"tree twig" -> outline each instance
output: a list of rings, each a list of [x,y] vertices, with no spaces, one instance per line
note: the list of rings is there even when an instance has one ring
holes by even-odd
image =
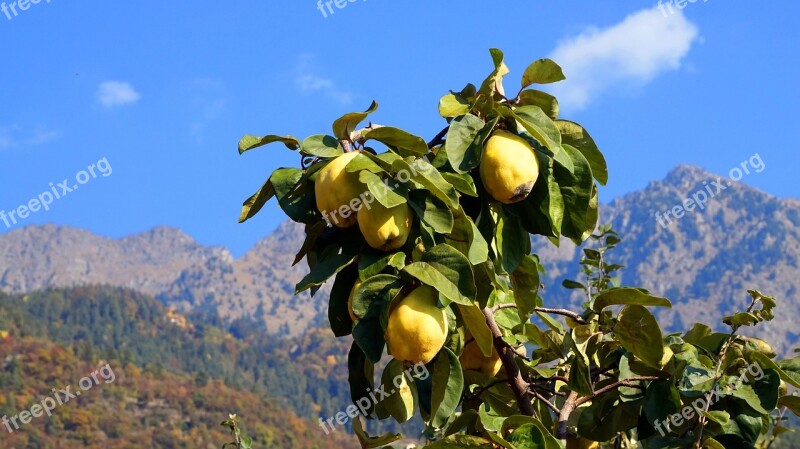
[[[427,145],[429,149],[433,148],[438,145],[443,144],[445,141],[444,137],[446,136],[449,130],[449,124],[448,126],[441,130],[431,141],[427,143]]]
[[[532,397],[528,390],[529,384],[524,381],[518,366],[514,358],[515,353],[511,347],[503,340],[501,331],[494,317],[493,311],[486,307],[483,312],[486,322],[492,333],[494,346],[499,356],[506,371],[508,383],[517,400],[519,410],[523,415],[530,416],[535,416],[535,410],[532,403]]]
[[[605,393],[621,387],[626,387],[637,388],[642,387],[635,382],[644,381],[652,381],[660,379],[659,377],[651,376],[641,376],[637,377],[631,377],[624,380],[613,383],[595,391],[592,396],[580,398],[577,402],[577,407]]]

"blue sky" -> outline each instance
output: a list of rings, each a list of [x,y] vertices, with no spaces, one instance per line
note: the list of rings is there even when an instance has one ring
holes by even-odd
[[[241,202],[258,188],[275,167],[298,164],[297,156],[278,144],[238,157],[235,144],[244,133],[306,135],[330,132],[330,123],[343,113],[366,108],[374,98],[382,106],[373,119],[431,138],[444,124],[435,111],[439,96],[468,82],[479,83],[491,69],[488,48],[503,48],[511,72],[506,83],[512,91],[528,62],[550,55],[563,65],[568,81],[556,90],[562,100],[562,116],[583,123],[608,157],[612,180],[601,193],[603,201],[642,188],[680,163],[692,163],[722,174],[759,152],[767,169],[742,180],[774,195],[798,197],[795,139],[780,138],[796,129],[797,81],[800,4],[795,2],[743,3],[698,0],[679,10],[641,1],[533,2],[422,1],[358,0],[324,17],[315,0],[211,2],[119,2],[44,0],[8,15],[0,12],[3,69],[0,78],[0,210],[11,211],[59,183],[105,158],[113,170],[109,176],[99,175],[52,204],[49,211],[39,210],[10,228],[43,223],[66,224],[116,238],[163,224],[179,227],[202,243],[228,246],[237,256],[273,229],[283,219],[274,203],[245,225],[236,224]],[[0,233],[9,231],[0,220]]]

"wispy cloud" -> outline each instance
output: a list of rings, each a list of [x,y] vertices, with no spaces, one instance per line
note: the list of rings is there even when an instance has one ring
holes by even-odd
[[[59,136],[58,132],[41,127],[37,127],[31,131],[23,131],[20,127],[16,126],[8,126],[4,127],[0,126],[0,151],[5,150],[35,146],[46,144],[56,140]]]
[[[302,94],[311,94],[319,92],[326,97],[343,105],[349,105],[353,99],[353,95],[349,92],[341,88],[331,79],[320,74],[313,62],[313,56],[306,54],[300,56],[294,70],[294,80],[295,86]]]
[[[141,96],[133,87],[130,83],[118,81],[105,81],[98,86],[97,93],[97,98],[101,105],[108,107],[112,107],[135,103],[139,100]]]
[[[552,87],[564,107],[578,109],[586,107],[592,100],[609,90],[620,89],[641,88],[662,73],[680,68],[683,60],[700,34],[697,26],[688,20],[680,10],[666,18],[657,8],[640,10],[628,16],[621,22],[606,28],[590,28],[576,36],[562,40],[550,56],[563,67],[568,80]]]
[[[210,78],[197,78],[190,80],[187,84],[187,88],[191,96],[190,101],[190,106],[192,113],[193,120],[190,124],[190,134],[201,144],[204,140],[204,136],[206,128],[215,121],[221,118],[226,114],[228,107],[228,97],[226,87],[222,81]]]

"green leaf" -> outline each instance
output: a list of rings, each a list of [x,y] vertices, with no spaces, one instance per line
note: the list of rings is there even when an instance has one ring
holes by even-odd
[[[341,254],[337,254],[330,258],[322,261],[314,266],[309,274],[308,274],[295,286],[295,295],[313,287],[320,286],[331,277],[345,268],[355,261],[356,257],[354,254],[346,253]]]
[[[514,290],[514,296],[517,307],[518,314],[522,319],[527,320],[533,312],[537,304],[537,295],[540,287],[539,266],[538,259],[533,255],[527,255],[521,261],[517,268],[510,276],[512,285]]]
[[[530,237],[521,224],[519,219],[513,215],[509,214],[501,213],[498,220],[496,237],[498,254],[501,260],[503,268],[507,274],[515,271],[524,257],[531,253],[531,248]]]
[[[454,187],[444,179],[439,171],[428,162],[423,159],[415,159],[411,165],[402,160],[395,161],[393,165],[398,173],[397,177],[401,182],[404,181],[401,172],[405,171],[411,181],[423,188],[428,189],[431,193],[453,209],[457,209],[459,200],[458,195]]]
[[[494,121],[491,128],[487,131],[487,127],[483,120],[472,114],[467,114],[453,120],[450,125],[444,147],[449,161],[454,170],[459,173],[465,173],[475,168],[479,165],[484,143],[497,121]]]
[[[478,305],[475,304],[471,305],[458,305],[458,308],[470,332],[474,338],[482,353],[486,358],[491,357],[493,348],[493,336],[491,331],[486,322],[486,318]]]
[[[455,220],[452,231],[446,238],[446,242],[468,257],[472,265],[478,265],[488,260],[489,250],[488,245],[475,224],[470,217],[465,214],[462,208],[454,213]]]
[[[594,183],[589,165],[585,158],[579,152],[569,145],[563,145],[564,153],[573,159],[574,167],[573,173],[557,165],[554,166],[554,177],[558,184],[564,204],[564,215],[561,230],[561,234],[572,239],[576,244],[580,244],[586,231],[592,232],[594,224],[589,221],[589,206],[593,192]]]
[[[393,254],[388,254],[382,251],[375,250],[371,248],[366,248],[359,256],[358,262],[359,278],[363,281],[371,277],[379,274],[390,266],[401,270],[405,264],[405,254],[401,252],[397,252]]]
[[[555,123],[560,131],[562,139],[562,143],[570,145],[580,151],[590,164],[592,173],[595,179],[602,185],[606,185],[608,178],[608,172],[605,158],[593,139],[585,129],[580,125],[574,122],[566,120],[556,120]]]
[[[464,435],[458,434],[460,435],[453,435],[426,446],[427,449],[493,449],[494,445],[490,441],[480,437]]]
[[[454,227],[454,216],[452,210],[440,200],[427,191],[423,190],[415,190],[410,192],[409,196],[408,203],[422,222],[432,228],[436,233],[443,234],[448,234],[452,232]]]
[[[465,195],[477,198],[479,196],[473,179],[471,175],[465,173],[463,174],[457,174],[445,172],[440,173],[444,179],[452,185],[457,190]]]
[[[288,148],[291,150],[296,150],[301,147],[298,139],[289,135],[285,136],[269,135],[261,137],[247,134],[241,139],[238,145],[239,154],[243,154],[245,152],[261,146],[276,142],[281,142]]]
[[[329,301],[328,315],[330,326],[336,337],[342,337],[351,334],[353,322],[349,315],[348,306],[349,298],[354,284],[357,279],[357,270],[348,268],[344,270],[337,275],[332,288]]]
[[[493,60],[495,69],[486,79],[482,84],[479,93],[487,98],[492,99],[498,96],[504,96],[505,94],[502,82],[505,75],[509,73],[509,68],[505,65],[503,52],[498,49],[493,48],[489,50]]]
[[[395,192],[395,188],[386,184],[382,178],[368,171],[363,171],[359,173],[359,180],[366,185],[369,191],[380,204],[387,208],[391,208],[406,203],[406,198],[403,196]],[[365,202],[363,206],[369,208],[369,204]]]
[[[763,377],[757,380],[753,379],[752,384],[740,384],[738,380],[733,386],[732,396],[737,397],[746,401],[750,407],[760,413],[767,414],[774,410],[777,406],[779,402],[779,386],[781,381],[779,371],[772,369],[762,369]]]
[[[270,180],[267,180],[263,186],[253,195],[246,200],[243,204],[239,219],[239,223],[242,223],[248,220],[257,214],[269,200],[275,195],[275,191]]]
[[[329,158],[338,156],[343,154],[345,152],[341,147],[339,142],[335,137],[327,135],[314,135],[308,137],[303,141],[301,149],[302,153],[319,157]]]
[[[566,79],[560,66],[550,59],[539,59],[528,66],[523,75],[521,83],[523,89],[533,84],[547,84],[557,82]]]
[[[605,308],[614,305],[628,305],[655,306],[671,308],[671,303],[668,299],[651,295],[647,290],[637,288],[625,287],[617,287],[608,289],[600,293],[596,296],[592,306],[593,311],[600,313]]]
[[[467,114],[472,109],[472,105],[467,100],[457,93],[450,93],[442,97],[439,102],[438,109],[441,116],[445,118],[458,117]]]
[[[375,437],[370,437],[363,429],[360,418],[353,419],[353,429],[355,434],[359,440],[361,449],[371,449],[383,447],[389,444],[402,439],[404,437],[400,434],[387,433],[381,436]]]
[[[532,89],[521,91],[517,102],[517,106],[535,106],[541,108],[545,114],[553,120],[557,119],[560,109],[557,98],[545,92]]]
[[[547,448],[544,436],[540,428],[530,423],[524,424],[515,430],[508,438],[508,442],[512,443],[518,449],[543,449]]]
[[[800,397],[796,396],[787,395],[780,398],[779,401],[779,405],[786,407],[793,413],[797,416],[800,416]]]
[[[469,260],[455,248],[446,244],[440,244],[423,253],[421,261],[406,266],[403,271],[416,278],[423,283],[432,287],[439,291],[448,302],[453,302],[464,305],[472,305],[476,294],[476,289],[473,271]]]
[[[353,293],[353,313],[360,318],[353,329],[353,336],[356,342],[362,349],[371,362],[376,363],[381,359],[385,345],[383,319],[392,301],[399,293],[404,284],[398,277],[389,275],[378,275],[365,280]]]
[[[562,286],[567,289],[579,289],[586,290],[587,287],[583,284],[572,280],[566,280],[566,279],[562,281]]]
[[[651,382],[647,387],[645,395],[644,412],[649,422],[665,422],[669,416],[678,412],[682,406],[680,394],[675,386],[673,381],[669,379],[662,379]]]
[[[313,187],[310,183],[300,183],[304,176],[303,170],[295,168],[279,168],[272,173],[270,180],[281,208],[288,217],[296,222],[308,224],[319,220],[319,214],[316,208],[316,202]]]
[[[432,387],[432,400],[431,425],[436,428],[442,427],[450,418],[455,411],[459,404],[464,384],[463,373],[458,357],[448,348],[444,347],[433,361]]]
[[[348,355],[348,382],[350,389],[351,399],[354,405],[360,398],[368,398],[374,387],[374,365],[368,361],[366,356],[356,342],[353,342]],[[366,414],[368,416],[372,414],[374,403],[370,401]]]
[[[362,137],[366,140],[376,140],[397,151],[400,155],[404,157],[416,155],[425,155],[428,151],[427,143],[422,138],[397,128],[385,126],[383,127],[375,128],[367,132]]]
[[[557,154],[561,149],[562,140],[560,131],[554,122],[542,109],[537,106],[523,106],[513,110],[512,115],[540,144],[544,146],[554,154]]]
[[[357,112],[345,114],[334,122],[333,127],[333,133],[336,138],[340,140],[351,140],[351,134],[361,122],[378,109],[378,102],[373,101],[370,107],[364,112]]]
[[[638,305],[628,305],[623,308],[618,317],[613,333],[624,348],[649,365],[658,368],[663,357],[664,350],[661,330],[654,316],[645,307]]]
[[[385,368],[382,375],[383,391],[391,396],[385,397],[380,403],[391,416],[399,423],[403,423],[409,420],[413,416],[415,409],[414,407],[413,380],[408,378],[404,370],[403,363],[393,358]]]

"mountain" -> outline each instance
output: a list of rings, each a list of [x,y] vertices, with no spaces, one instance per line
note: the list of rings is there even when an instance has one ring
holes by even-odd
[[[623,284],[642,286],[673,301],[675,308],[658,312],[670,329],[682,329],[695,321],[718,322],[722,315],[746,307],[747,289],[758,289],[779,299],[779,310],[774,323],[756,331],[785,350],[798,338],[792,317],[800,308],[800,261],[800,200],[776,198],[739,182],[723,183],[724,190],[718,192],[711,186],[719,177],[700,168],[684,165],[672,170],[666,178],[601,206],[602,222],[612,223],[624,240],[610,258],[628,267],[623,272]],[[294,285],[307,273],[304,263],[290,267],[304,239],[303,227],[287,221],[236,261],[225,248],[201,246],[177,229],[162,228],[117,240],[62,226],[31,226],[0,235],[0,292],[19,293],[47,288],[102,283],[134,289],[152,295],[182,311],[197,310],[215,312],[228,320],[250,315],[264,322],[268,331],[295,336],[326,322],[327,293],[330,283],[312,298],[307,292],[294,297]],[[544,296],[548,305],[579,305],[580,298],[559,286],[564,277],[578,279],[580,248],[566,241],[556,248],[544,239],[534,237],[534,247],[548,271]],[[703,210],[687,211],[680,219],[671,214],[659,223],[655,212],[666,213],[700,190],[711,192]]]
[[[658,311],[659,320],[671,330],[686,330],[695,322],[718,323],[722,316],[745,309],[749,303],[748,289],[756,289],[777,299],[779,305],[774,322],[753,329],[753,334],[763,336],[785,353],[797,339],[798,331],[794,323],[800,308],[800,202],[796,199],[780,199],[743,184],[721,180],[724,190],[719,192],[711,185],[720,177],[700,168],[684,165],[673,169],[664,180],[650,183],[645,189],[619,198],[601,208],[601,222],[612,224],[623,240],[610,256],[612,261],[627,266],[622,271],[622,285],[642,286],[673,301],[674,309]],[[559,249],[541,239],[535,239],[534,248],[549,271],[545,283],[549,286],[544,297],[547,304],[581,304],[578,296],[560,287],[561,281],[568,278],[580,280],[578,264],[582,250],[569,242],[563,242]],[[680,205],[699,191],[712,192],[702,210],[685,211],[679,219],[672,214],[659,222],[656,213],[663,218],[666,211]]]
[[[0,294],[0,417],[8,417],[10,424],[0,423],[0,448],[78,449],[143,449],[218,448],[232,439],[220,424],[231,412],[241,415],[246,432],[254,438],[254,447],[307,448],[356,447],[353,437],[340,430],[326,435],[317,422],[318,417],[333,416],[350,402],[346,378],[346,354],[348,345],[335,339],[329,331],[311,331],[300,339],[275,339],[238,325],[238,337],[214,322],[214,317],[177,314],[150,296],[121,288],[91,286],[68,289],[50,289],[23,295]],[[53,414],[22,423],[12,419],[54,394],[56,387],[77,393],[72,400],[62,392],[63,405],[53,402]]]

